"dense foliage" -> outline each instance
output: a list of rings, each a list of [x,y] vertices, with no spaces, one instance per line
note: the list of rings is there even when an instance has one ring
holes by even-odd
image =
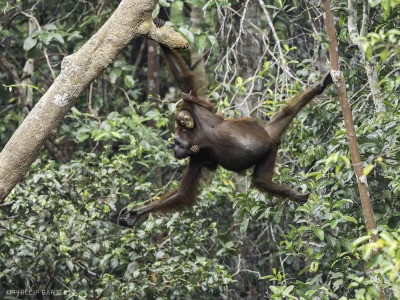
[[[135,40],[119,56],[112,66],[93,83],[42,150],[23,182],[18,185],[0,207],[0,299],[29,298],[23,293],[62,293],[65,299],[376,299],[383,288],[388,299],[400,299],[400,146],[400,2],[396,0],[372,0],[368,32],[362,39],[364,54],[351,43],[348,26],[347,1],[334,2],[342,66],[357,131],[360,151],[378,226],[378,242],[369,243],[354,172],[351,163],[343,120],[336,92],[333,86],[299,114],[282,142],[275,181],[311,192],[310,200],[303,205],[265,195],[250,188],[250,177],[219,170],[206,182],[195,207],[182,213],[153,215],[133,229],[121,228],[108,221],[110,212],[127,205],[139,206],[178,185],[185,162],[174,159],[171,148],[176,94],[175,84],[168,76],[162,59],[160,75],[160,97],[147,95],[147,54],[144,40]],[[231,117],[250,112],[264,123],[292,96],[314,82],[327,70],[327,42],[321,10],[316,1],[263,1],[269,5],[261,7],[259,1],[165,0],[157,8],[171,17],[172,24],[201,52],[212,49],[205,57],[210,97],[222,114]],[[22,79],[28,71],[23,66],[31,58],[35,64],[23,86],[32,91],[33,104],[37,102],[59,73],[62,58],[80,48],[107,20],[118,5],[117,1],[3,1],[0,28],[0,50]],[[16,81],[4,64],[0,64],[0,150],[29,111],[29,106],[18,98]],[[365,68],[365,61],[375,60],[379,86],[386,112],[376,112]],[[190,12],[202,6],[200,27],[193,28]],[[363,8],[360,2],[356,7],[360,23]],[[29,30],[30,20],[41,27]],[[267,22],[266,9],[273,23]]]

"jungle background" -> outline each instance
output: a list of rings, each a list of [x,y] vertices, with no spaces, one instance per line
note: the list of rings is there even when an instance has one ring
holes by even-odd
[[[311,192],[310,200],[304,205],[266,195],[250,188],[251,173],[239,175],[219,169],[205,182],[196,206],[181,213],[153,214],[132,229],[120,227],[108,221],[110,213],[127,205],[137,208],[177,186],[186,162],[174,159],[172,150],[175,107],[181,91],[168,73],[157,43],[143,39],[133,40],[106,71],[93,82],[42,149],[26,177],[12,192],[0,207],[0,298],[5,299],[377,299],[383,289],[388,299],[400,299],[400,195],[400,0],[344,1],[331,2],[339,43],[338,48],[356,128],[359,146],[377,224],[378,242],[371,243],[365,226],[355,174],[351,164],[345,128],[336,91],[333,86],[300,112],[285,135],[280,148],[275,181]],[[286,103],[287,99],[314,83],[329,70],[328,43],[319,1],[248,0],[242,1],[161,0],[153,15],[168,20],[191,44],[190,49],[182,52],[189,65],[197,62],[195,72],[206,88],[204,94],[224,117],[253,116],[265,123]],[[59,72],[62,58],[75,52],[103,25],[118,5],[119,1],[6,1],[1,2],[0,29],[0,150],[5,145],[20,123],[53,82]],[[14,290],[60,291],[61,295],[21,295]]]

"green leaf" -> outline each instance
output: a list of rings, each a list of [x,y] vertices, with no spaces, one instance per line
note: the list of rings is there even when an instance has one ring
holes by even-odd
[[[204,52],[205,47],[206,49],[207,43],[207,37],[204,35],[200,35],[202,36],[199,36],[197,40],[196,45],[200,53]]]
[[[120,134],[121,133],[115,132],[110,132],[111,135],[119,139],[121,139],[122,138]]]
[[[314,175],[316,180],[320,179],[323,175],[323,173],[321,172],[311,172],[310,174],[309,172],[306,176],[306,178],[313,177]]]
[[[364,247],[363,250],[362,254],[362,258],[365,260],[369,260],[370,257],[372,253],[373,249],[370,247]]]
[[[156,253],[156,257],[157,259],[161,259],[165,257],[166,255],[164,251],[160,251]]]
[[[372,237],[368,235],[369,236],[363,236],[356,239],[353,243],[354,247],[355,247],[364,242],[367,241]]]
[[[336,237],[335,239],[332,235],[328,234],[326,236],[326,240],[329,246],[331,246],[333,249],[336,245],[336,240],[337,242]]]
[[[23,49],[26,51],[28,51],[33,48],[37,44],[37,40],[35,39],[30,38],[32,37],[28,37],[27,40],[26,38],[23,46]]]
[[[387,18],[390,14],[390,0],[381,0],[381,4],[384,14],[384,19],[386,20]]]
[[[184,27],[180,27],[179,30],[189,41],[189,42],[193,44],[194,42],[194,36],[192,32],[188,29]]]
[[[176,9],[180,11],[184,10],[183,9],[184,3],[181,1],[174,1],[171,6]]]
[[[89,248],[92,249],[93,252],[96,253],[100,250],[100,244],[98,243],[94,243],[90,245]]]
[[[366,176],[373,170],[374,166],[373,164],[370,164],[364,168],[363,171],[363,175]]]
[[[243,236],[246,232],[248,227],[249,222],[249,218],[247,218],[243,220],[240,227],[240,232]]]
[[[400,248],[398,251],[397,249],[396,256],[396,264],[400,264]]]
[[[95,23],[99,23],[101,20],[101,18],[100,18],[95,15],[90,15],[86,17],[84,17],[84,22],[80,24],[80,28],[84,28],[87,27],[88,24]]]
[[[384,49],[383,49],[380,55],[382,61],[384,61],[389,57],[390,53],[388,49],[386,48]]]
[[[343,155],[340,156],[340,157],[345,163],[347,167],[350,167],[351,163],[348,157]]]
[[[76,107],[72,107],[71,110],[71,112],[75,115],[81,115],[81,113]]]
[[[336,280],[333,284],[333,290],[335,291],[339,289],[341,286],[342,288],[343,280],[344,279],[340,279]]]
[[[88,139],[89,137],[89,133],[82,131],[78,131],[76,135],[75,136],[79,142],[82,142]]]
[[[339,241],[342,246],[347,250],[350,252],[352,252],[354,250],[354,246],[351,242],[351,241],[345,238],[340,238]]]
[[[254,215],[257,211],[258,212],[260,208],[260,206],[253,206],[251,209],[250,213],[252,214],[250,215]]]
[[[291,286],[286,287],[282,294],[284,296],[288,296],[290,292],[294,289],[294,285],[289,285]]]
[[[370,46],[368,47],[367,47],[365,52],[367,60],[370,60],[372,55],[372,47]]]
[[[43,29],[50,31],[55,30],[57,30],[57,28],[55,24],[54,23],[50,23],[45,25],[44,24]]]
[[[358,222],[355,218],[348,216],[344,216],[340,218],[343,219],[347,221],[352,222],[355,224],[358,224]]]
[[[319,263],[315,261],[311,263],[310,268],[310,272],[314,273],[318,271],[319,265]]]
[[[275,0],[275,4],[281,9],[282,9],[283,5],[281,0]],[[285,46],[287,46],[286,44]]]
[[[278,288],[274,286],[269,286],[269,289],[271,289],[271,291],[275,294],[281,295],[281,290]]]
[[[40,41],[38,41],[36,45],[28,51],[26,55],[28,59],[29,58],[35,58],[43,55],[42,49],[43,43]]]
[[[104,139],[102,140],[106,140],[108,136],[108,133],[106,132],[100,132],[99,134],[94,137],[94,141],[98,141]]]
[[[318,228],[314,228],[313,230],[316,236],[322,241],[324,240],[324,231],[322,229]]]
[[[60,34],[54,33],[49,34],[51,35],[51,37],[58,41],[60,44],[64,44],[64,40],[62,36]]]
[[[71,41],[75,39],[81,39],[84,37],[82,36],[80,31],[74,31],[68,35],[67,41]]]
[[[312,285],[317,281],[319,280],[322,275],[323,274],[318,274],[311,279],[311,280],[307,282],[308,285]]]
[[[390,246],[391,246],[395,245],[396,241],[393,238],[389,232],[385,231],[384,231],[380,233],[379,236],[384,239],[386,243]]]
[[[60,245],[59,248],[60,252],[65,255],[68,255],[68,253],[70,249],[68,246],[64,245]]]
[[[74,266],[71,260],[67,260],[66,263],[70,271],[73,272],[74,268]]]
[[[331,279],[342,278],[344,276],[343,273],[339,272],[335,272],[337,273],[332,274]]]
[[[243,78],[239,76],[237,76],[236,79],[236,87],[239,87],[243,85]]]
[[[346,203],[352,203],[353,201],[349,199],[344,199],[337,201],[333,206],[333,208],[341,207]]]
[[[303,206],[299,206],[296,210],[296,212],[300,212],[300,211],[308,213],[310,213],[310,207],[308,206],[301,205]]]
[[[110,73],[110,79],[111,83],[113,83],[114,84],[118,78],[119,78],[122,72],[120,68],[113,68]]]
[[[48,45],[51,40],[51,38],[52,38],[50,33],[45,31],[42,31],[42,33],[40,37],[41,41],[46,45]]]
[[[129,88],[132,88],[135,84],[135,82],[132,76],[130,75],[125,75],[124,80],[125,85]]]
[[[332,229],[334,229],[337,225],[339,222],[339,220],[337,219],[333,219],[330,223],[331,230]]]

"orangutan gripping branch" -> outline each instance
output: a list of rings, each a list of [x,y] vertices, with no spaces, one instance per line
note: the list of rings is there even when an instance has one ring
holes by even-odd
[[[176,117],[176,128],[174,138],[175,147],[174,152],[175,157],[179,159],[189,157],[189,164],[181,179],[180,186],[164,195],[158,202],[128,212],[127,217],[119,220],[121,225],[131,226],[143,215],[157,211],[165,212],[181,210],[194,204],[199,190],[199,182],[201,178],[201,171],[204,167],[213,171],[219,166],[231,171],[238,172],[254,167],[252,184],[261,191],[272,195],[290,199],[302,203],[307,201],[309,194],[301,194],[295,189],[277,184],[272,181],[275,162],[281,138],[290,123],[299,111],[317,95],[321,94],[332,81],[330,74],[326,74],[320,81],[292,98],[278,114],[266,126],[251,118],[231,119],[226,120],[211,112],[212,105],[197,97],[194,77],[181,57],[174,51],[162,46],[169,68],[184,92],[183,97],[184,103]]]

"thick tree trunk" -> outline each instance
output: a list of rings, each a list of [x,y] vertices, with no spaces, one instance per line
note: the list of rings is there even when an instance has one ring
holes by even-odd
[[[112,63],[123,48],[130,43],[132,39],[143,36],[153,39],[166,45],[171,48],[185,48],[189,45],[184,38],[167,26],[157,28],[152,21],[152,12],[158,0],[123,0],[110,18],[96,34],[77,52],[63,59],[60,75],[56,79],[53,84],[32,110],[11,138],[0,154],[0,204],[19,181],[23,179],[31,164],[36,158],[40,149],[50,135],[57,127],[70,108],[74,105],[75,101],[82,91]]]

